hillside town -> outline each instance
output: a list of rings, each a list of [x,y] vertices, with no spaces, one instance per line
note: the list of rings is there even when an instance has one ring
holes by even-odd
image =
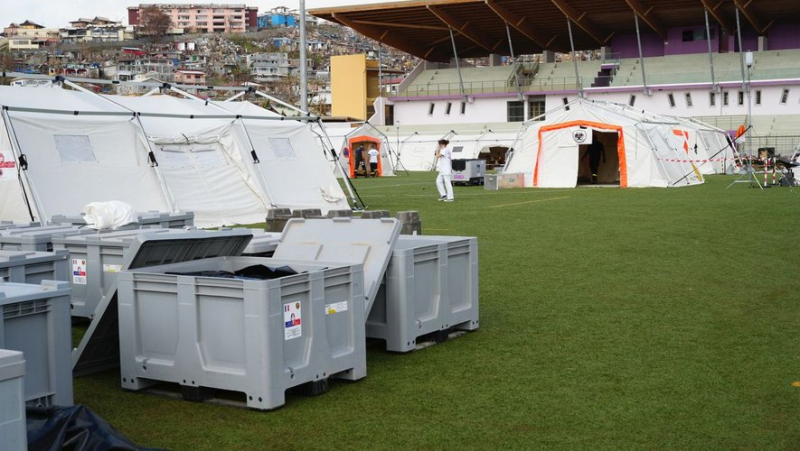
[[[300,20],[298,12],[282,6],[258,15],[258,8],[239,4],[209,4],[199,5],[144,4],[127,8],[128,25],[104,17],[80,18],[56,27],[27,20],[7,24],[0,38],[0,69],[7,72],[97,80],[159,82],[199,87],[193,92],[205,97],[230,95],[203,88],[210,86],[250,86],[280,98],[289,103],[297,104],[300,96]],[[345,27],[306,16],[308,56],[307,62],[309,107],[315,114],[330,115],[330,56],[364,54],[387,72],[383,83],[389,87],[417,64],[416,58],[377,43]],[[105,84],[86,82],[84,86],[97,92],[111,92],[124,95],[144,94],[148,88],[127,84]],[[50,83],[46,80],[15,79],[6,76],[3,84],[27,85]]]

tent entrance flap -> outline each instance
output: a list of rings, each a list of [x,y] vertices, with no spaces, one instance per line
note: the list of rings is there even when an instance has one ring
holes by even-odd
[[[579,145],[580,159],[577,184],[619,184],[620,180],[620,172],[618,148],[618,134],[615,132],[605,132],[594,130],[592,133],[592,144]]]

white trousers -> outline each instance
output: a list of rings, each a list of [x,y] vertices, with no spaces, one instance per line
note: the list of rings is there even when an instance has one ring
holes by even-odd
[[[439,192],[441,197],[445,197],[450,200],[454,200],[454,197],[450,174],[442,174],[440,173],[437,177],[436,182],[437,188]]]

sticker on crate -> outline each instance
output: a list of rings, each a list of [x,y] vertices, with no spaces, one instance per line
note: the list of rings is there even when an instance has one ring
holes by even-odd
[[[118,272],[122,271],[122,265],[112,264],[104,264],[103,266],[103,270],[104,272],[113,273],[118,273]]]
[[[86,260],[84,259],[72,259],[72,280],[73,284],[82,285],[87,285]]]
[[[285,340],[288,340],[301,337],[302,333],[301,304],[298,302],[294,303],[289,303],[284,305]]]
[[[348,306],[346,301],[336,303],[326,304],[325,309],[327,315],[332,315],[337,313],[344,312],[348,310]]]

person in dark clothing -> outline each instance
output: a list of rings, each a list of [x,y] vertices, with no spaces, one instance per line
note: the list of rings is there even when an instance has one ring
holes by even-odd
[[[359,145],[355,153],[355,167],[356,165],[355,174],[362,173],[366,176],[367,175],[366,171],[366,167],[364,159],[364,149],[363,145]]]
[[[598,181],[598,172],[599,164],[602,158],[604,164],[606,161],[604,145],[598,139],[593,139],[592,145],[590,144],[588,149],[582,158],[582,160],[589,156],[589,162],[591,174],[591,182],[595,185]]]

